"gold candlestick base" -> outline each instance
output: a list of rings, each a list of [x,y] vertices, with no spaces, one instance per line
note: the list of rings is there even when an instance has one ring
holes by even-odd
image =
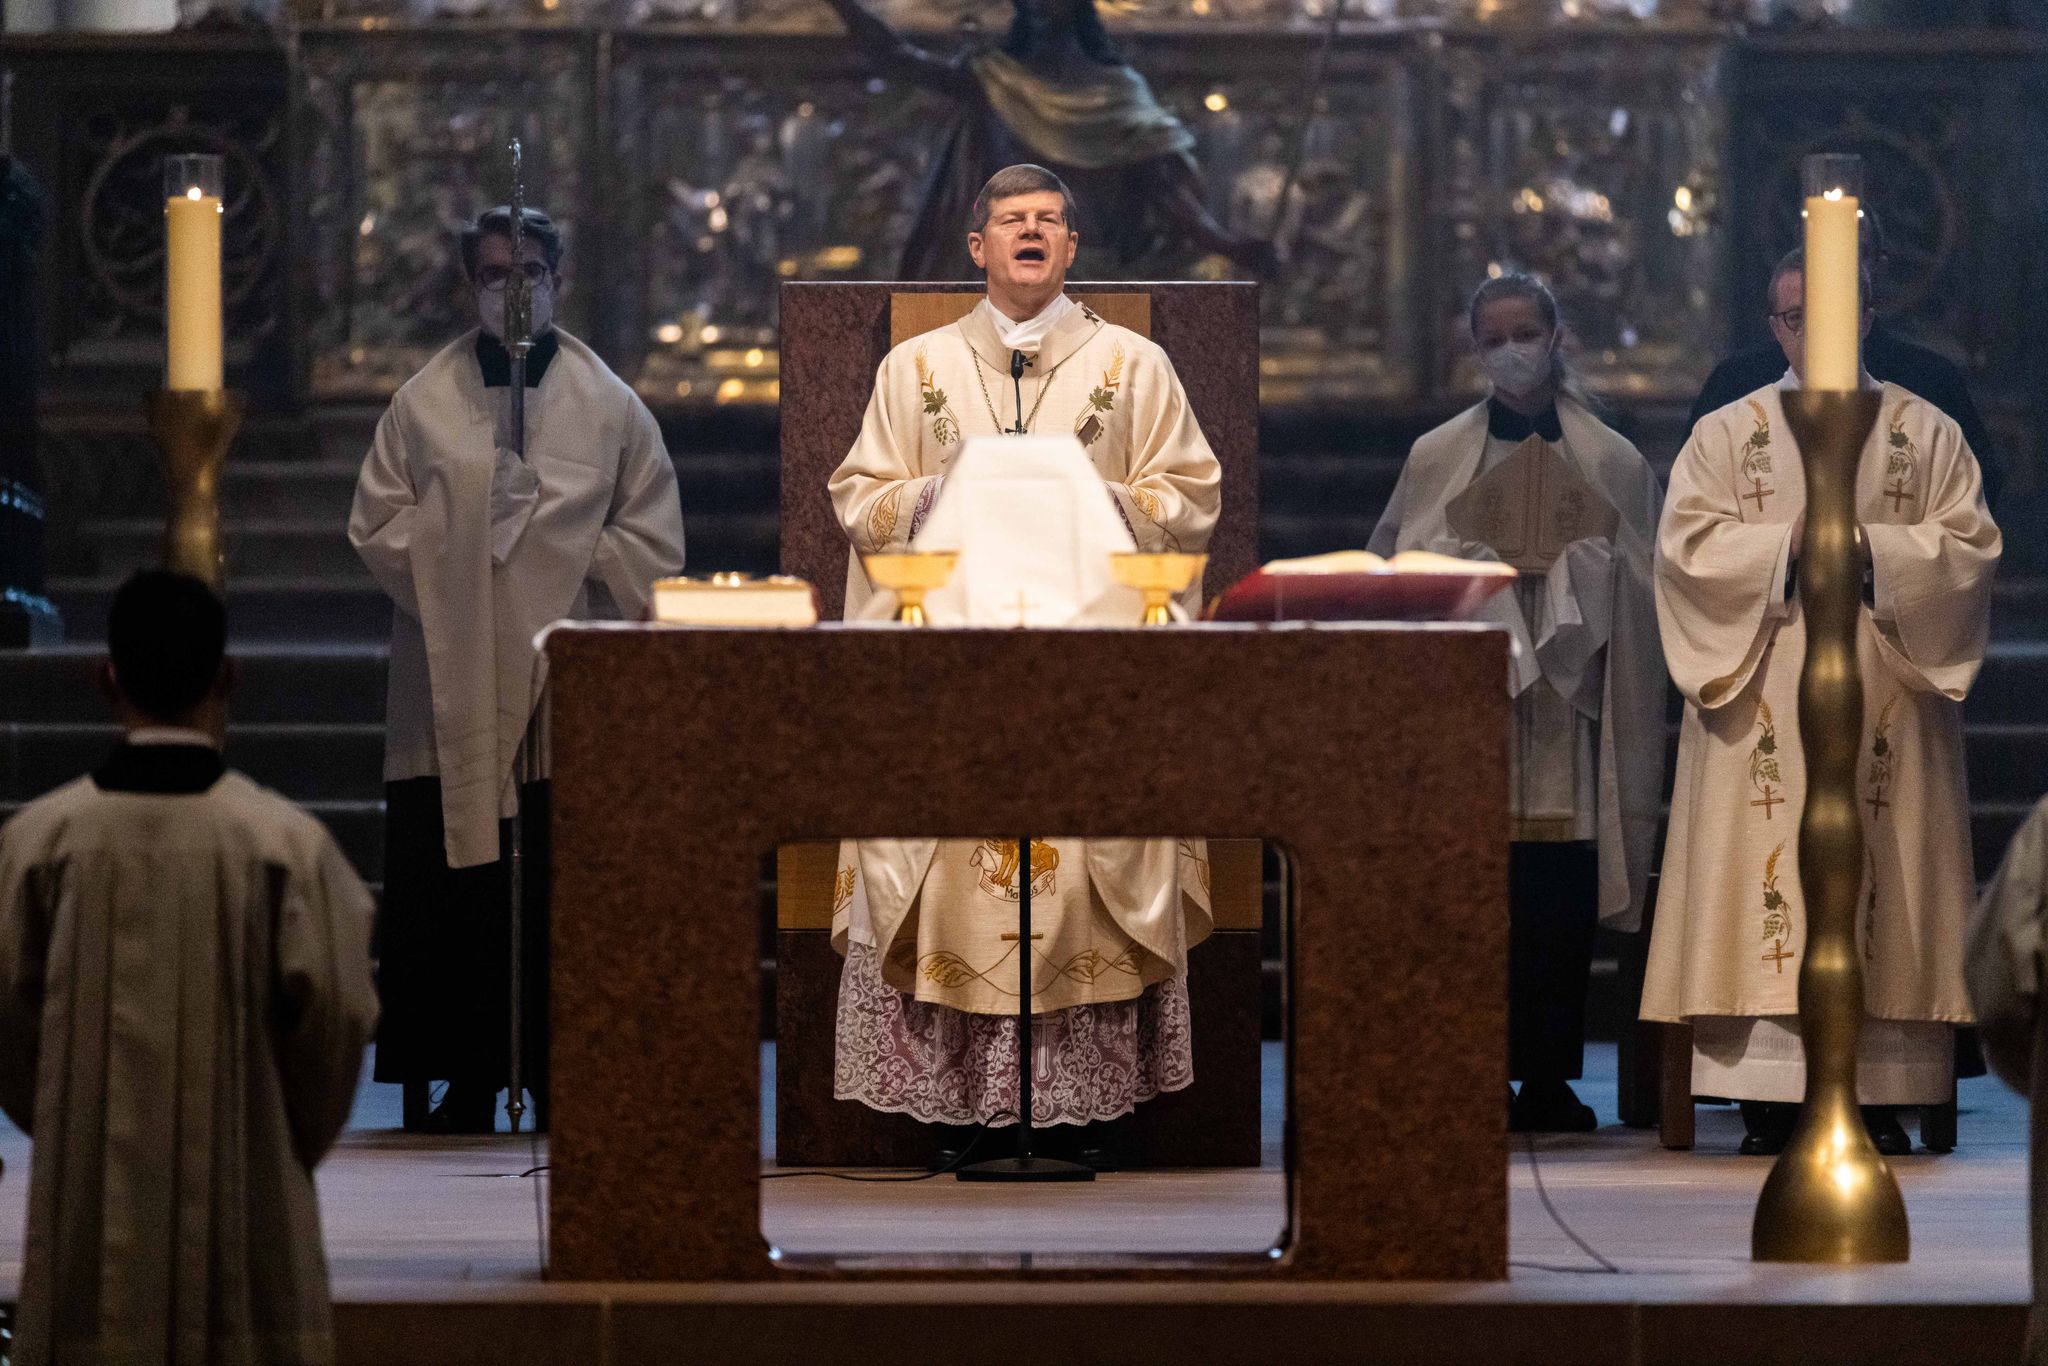
[[[1857,1054],[1865,1011],[1863,977],[1855,933],[1856,904],[1864,868],[1864,841],[1855,785],[1864,720],[1857,651],[1862,573],[1855,510],[1855,480],[1865,444],[1879,415],[1880,396],[1873,392],[1798,391],[1784,395],[1788,424],[1799,448],[1807,495],[1798,593],[1808,640],[1798,696],[1801,740],[1809,778],[1798,837],[1799,873],[1808,925],[1799,977],[1799,1016],[1808,1077],[1800,1120],[1761,1192],[1753,1224],[1753,1256],[1757,1261],[1856,1264],[1907,1261],[1910,1242],[1907,1216],[1895,1177],[1869,1138],[1857,1102]]]
[[[223,390],[160,390],[150,395],[147,408],[150,431],[164,459],[168,506],[164,560],[164,568],[198,577],[218,589],[224,578],[224,557],[220,532],[219,483],[225,457],[245,413],[246,401],[239,393]]]
[[[1178,552],[1153,553],[1141,552],[1118,552],[1111,555],[1113,571],[1119,583],[1140,591],[1144,596],[1143,624],[1149,626],[1170,624],[1170,603],[1174,595],[1184,590],[1201,575],[1206,566],[1208,555]]]
[[[923,606],[926,595],[948,581],[957,564],[958,552],[928,552],[875,553],[862,556],[862,563],[872,583],[896,593],[899,603],[895,619],[898,623],[911,626],[929,625]]]

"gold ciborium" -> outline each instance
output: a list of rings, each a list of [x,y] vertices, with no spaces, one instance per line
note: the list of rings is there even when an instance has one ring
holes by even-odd
[[[1201,575],[1207,563],[1208,555],[1180,552],[1117,552],[1111,554],[1113,571],[1119,583],[1139,591],[1144,595],[1143,624],[1149,626],[1170,624],[1169,605],[1174,595],[1185,589]]]
[[[957,563],[958,551],[937,552],[895,552],[862,555],[862,563],[872,583],[896,593],[899,605],[894,619],[901,624],[921,627],[929,624],[924,609],[925,595],[947,583]]]
[[[241,395],[227,390],[161,390],[151,394],[148,405],[149,428],[164,460],[168,505],[164,568],[198,577],[218,589],[222,582],[225,566],[220,534],[219,482],[225,456],[240,425],[246,405]]]

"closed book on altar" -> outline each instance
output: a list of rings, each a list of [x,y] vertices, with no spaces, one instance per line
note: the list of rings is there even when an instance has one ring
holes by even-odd
[[[653,616],[657,623],[673,625],[755,627],[805,627],[817,624],[818,616],[814,587],[804,579],[782,576],[762,578],[737,574],[722,574],[709,577],[680,577],[658,580],[654,586]]]
[[[1603,495],[1556,446],[1538,436],[1530,436],[1496,466],[1485,472],[1446,505],[1446,521],[1455,535],[1491,547],[1503,562],[1521,571],[1546,572],[1571,541],[1614,535],[1619,515]]]

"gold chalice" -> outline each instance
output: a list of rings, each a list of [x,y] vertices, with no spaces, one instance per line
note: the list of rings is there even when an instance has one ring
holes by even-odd
[[[948,581],[957,564],[958,551],[881,553],[862,555],[862,562],[871,582],[897,594],[899,604],[895,619],[898,623],[914,626],[929,625],[923,606],[926,595]]]
[[[1169,605],[1173,596],[1186,588],[1202,574],[1208,559],[1206,554],[1175,552],[1119,552],[1111,554],[1113,572],[1120,583],[1144,594],[1143,624],[1149,626],[1170,624]]]

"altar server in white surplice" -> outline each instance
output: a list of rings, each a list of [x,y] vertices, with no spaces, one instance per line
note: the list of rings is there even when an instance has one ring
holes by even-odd
[[[1076,246],[1071,196],[1055,175],[1034,166],[999,171],[977,197],[968,248],[988,276],[988,296],[964,320],[897,345],[882,363],[861,436],[829,486],[853,551],[845,608],[848,619],[878,611],[859,554],[907,549],[929,520],[962,519],[956,530],[972,558],[987,486],[966,487],[985,452],[984,477],[1021,479],[1030,461],[1049,461],[1023,496],[1043,510],[989,525],[983,540],[1039,525],[1074,570],[1069,583],[1043,569],[1019,570],[1024,601],[1002,616],[977,566],[962,562],[961,622],[1052,626],[1092,619],[1102,603],[1084,581],[1106,570],[1111,549],[1202,551],[1218,516],[1221,473],[1166,356],[1153,342],[1103,320],[1062,292]],[[1016,943],[999,941],[1004,924],[1014,934],[1020,859],[1014,838],[868,842],[844,847],[835,899],[835,942],[846,956],[840,999],[836,1095],[933,1123],[966,1126],[1016,1108]],[[1059,840],[1055,831],[1033,841],[1034,970],[1035,1118],[1041,1126],[1114,1121],[1151,1097],[1192,1080],[1185,949],[1208,932],[1208,862],[1201,840]],[[1014,463],[981,442],[963,459],[965,442],[1014,428],[1020,419],[1032,436],[1062,436],[1061,456],[1019,441]]]
[[[1772,324],[1793,365],[1784,380],[1702,418],[1675,464],[1658,541],[1657,602],[1670,672],[1686,700],[1642,1018],[1693,1023],[1693,1092],[1745,1101],[1745,1153],[1781,1151],[1804,1092],[1804,1058],[1797,1029],[1797,985],[1807,926],[1797,859],[1799,815],[1806,795],[1797,688],[1806,645],[1795,577],[1806,500],[1799,453],[1786,427],[1783,393],[1798,386],[1803,360],[1803,267],[1796,252],[1774,274]],[[1867,558],[1858,652],[1864,702],[1857,787],[1868,854],[1856,928],[1864,963],[1866,1012],[1858,1086],[1874,1139],[1887,1154],[1911,1151],[1892,1106],[1945,1103],[1953,1089],[1953,1026],[1972,1020],[1961,972],[1964,923],[1975,896],[1960,707],[1982,661],[2001,539],[1982,498],[1978,467],[1955,422],[1904,388],[1865,382],[1881,392],[1881,413],[1860,460],[1855,505]]]
[[[104,767],[26,806],[0,830],[0,1105],[34,1140],[13,1362],[20,1366],[70,1362],[306,1366],[335,1359],[313,1168],[345,1125],[376,1010],[369,960],[371,897],[321,824],[224,765],[220,750],[232,671],[222,657],[226,623],[219,599],[199,580],[152,570],[125,583],[113,604],[104,681],[125,733]]]
[[[447,346],[396,393],[364,462],[348,530],[357,551],[393,603],[386,741],[386,864],[379,981],[386,1012],[377,1047],[376,1078],[423,1089],[429,1080],[449,1081],[446,1099],[425,1127],[458,1133],[490,1130],[495,1093],[508,1083],[508,875],[501,853],[517,793],[525,840],[526,1069],[539,1113],[545,1115],[548,774],[544,661],[535,634],[558,618],[645,617],[655,579],[681,571],[684,541],[675,474],[653,414],[591,349],[551,323],[564,242],[547,215],[529,209],[517,235],[509,208],[486,212],[461,240],[465,273],[475,287],[480,327]],[[515,269],[532,281],[534,345],[528,360],[524,460],[510,450],[509,353],[502,339],[506,285]]]
[[[1471,300],[1467,321],[1493,396],[1416,441],[1369,547],[1380,554],[1419,549],[1470,559],[1499,559],[1498,548],[1452,529],[1452,503],[1531,440],[1547,443],[1612,510],[1611,534],[1581,535],[1563,545],[1547,569],[1526,569],[1513,592],[1492,597],[1481,616],[1507,628],[1515,639],[1508,685],[1512,697],[1510,915],[1510,1076],[1522,1083],[1511,1110],[1512,1126],[1523,1131],[1586,1130],[1597,1121],[1568,1085],[1581,1075],[1591,953],[1597,924],[1632,931],[1640,922],[1662,795],[1666,683],[1651,589],[1652,550],[1661,493],[1654,473],[1630,442],[1603,424],[1575,394],[1561,353],[1558,307],[1546,285],[1514,272],[1485,282]]]

